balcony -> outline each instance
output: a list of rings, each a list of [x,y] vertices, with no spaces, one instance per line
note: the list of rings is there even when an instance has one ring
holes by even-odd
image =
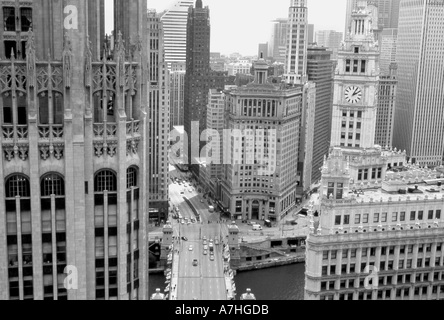
[[[4,125],[3,124],[2,129],[3,138],[5,142],[9,142],[8,140],[12,141],[15,139],[19,141],[22,140],[27,140],[28,138],[28,126],[18,126],[8,125]]]
[[[64,129],[63,125],[40,125],[39,127],[38,125],[39,139],[42,140],[62,140],[64,137]]]

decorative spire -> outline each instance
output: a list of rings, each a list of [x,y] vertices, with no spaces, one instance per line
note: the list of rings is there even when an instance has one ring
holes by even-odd
[[[34,87],[35,83],[35,61],[36,63],[35,50],[34,35],[31,27],[28,33],[28,40],[26,46],[26,57],[27,63],[28,79],[28,83],[30,87]]]
[[[62,57],[63,61],[63,69],[64,83],[66,88],[70,88],[71,84],[72,70],[72,50],[71,39],[68,33],[68,32],[65,33],[64,42],[64,48]]]
[[[203,5],[202,0],[196,0],[196,8],[198,9],[202,9],[203,7]]]

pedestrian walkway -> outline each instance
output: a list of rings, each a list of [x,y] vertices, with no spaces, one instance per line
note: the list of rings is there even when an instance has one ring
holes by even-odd
[[[179,277],[179,259],[180,255],[179,250],[179,241],[176,241],[173,246],[173,259],[171,276],[171,280],[170,287],[171,287],[170,292],[170,300],[177,300],[178,288],[177,288]]]

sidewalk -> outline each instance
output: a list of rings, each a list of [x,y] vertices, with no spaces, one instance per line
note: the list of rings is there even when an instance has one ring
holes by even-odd
[[[179,246],[176,241],[173,246],[173,260],[171,276],[170,291],[169,300],[177,300],[177,296],[178,290],[177,285],[178,287],[179,271],[179,262],[180,254],[175,250],[179,250]]]

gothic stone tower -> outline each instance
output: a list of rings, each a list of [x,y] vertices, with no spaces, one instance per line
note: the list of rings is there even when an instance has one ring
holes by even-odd
[[[352,14],[352,25],[351,32],[346,36],[346,40],[338,54],[338,65],[335,76],[331,146],[335,147],[356,148],[374,148],[378,98],[379,66],[379,51],[373,30],[377,28],[377,21],[374,17],[377,8],[372,5],[367,5],[367,1],[359,1],[357,9]]]
[[[147,121],[146,116],[147,89],[144,81],[146,48],[140,39],[130,55],[126,54],[122,36],[117,37],[114,60],[100,62],[97,44],[100,32],[95,32],[88,37],[90,30],[100,30],[103,20],[91,17],[100,16],[100,1],[68,0],[59,1],[1,1],[4,26],[0,30],[2,59],[0,63],[0,147],[0,288],[0,299],[25,300],[147,299],[147,224],[143,213],[147,211],[145,166]],[[24,50],[17,42],[26,42]],[[16,43],[5,43],[15,38]],[[90,11],[92,6],[99,11]]]

